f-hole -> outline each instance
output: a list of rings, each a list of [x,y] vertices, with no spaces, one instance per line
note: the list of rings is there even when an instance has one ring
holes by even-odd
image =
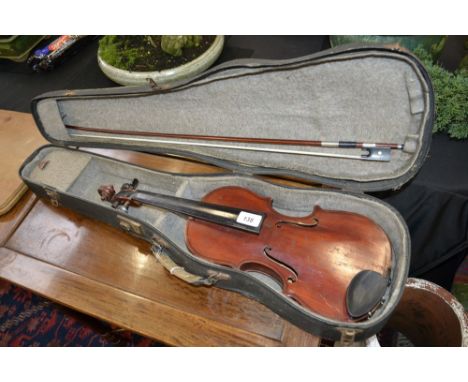
[[[287,281],[289,283],[293,283],[297,281],[298,277],[298,273],[294,268],[278,259],[277,259],[271,255],[271,250],[273,249],[269,247],[265,247],[264,250],[264,254],[267,258],[286,270],[290,273],[290,276],[288,276]]]
[[[275,223],[276,228],[280,228],[284,225],[291,225],[304,228],[311,228],[316,227],[319,223],[318,219],[314,217],[313,218],[312,217],[313,221],[314,222],[308,223],[297,221],[292,221],[282,220]]]

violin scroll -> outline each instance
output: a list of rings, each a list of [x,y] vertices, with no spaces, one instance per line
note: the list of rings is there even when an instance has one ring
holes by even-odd
[[[103,185],[98,188],[98,192],[101,197],[101,200],[111,202],[115,194],[116,193],[114,188],[113,185]]]
[[[121,187],[120,191],[117,194],[113,185],[103,185],[98,188],[98,192],[100,196],[102,201],[110,202],[113,208],[119,208],[127,213],[129,204],[140,205],[140,203],[132,199],[132,193],[136,191],[139,181],[135,177],[131,183],[124,183]]]

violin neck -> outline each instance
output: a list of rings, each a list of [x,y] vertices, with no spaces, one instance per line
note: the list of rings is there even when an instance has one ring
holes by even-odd
[[[262,212],[249,211],[242,209],[203,202],[145,191],[138,190],[133,192],[128,192],[128,198],[134,201],[144,204],[149,205],[194,218],[221,225],[242,230],[248,232],[259,234],[263,222],[266,214]]]

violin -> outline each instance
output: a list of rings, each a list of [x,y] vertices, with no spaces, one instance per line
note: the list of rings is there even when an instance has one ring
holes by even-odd
[[[128,213],[129,206],[138,207],[145,204],[188,216],[185,235],[186,245],[192,254],[220,265],[247,272],[256,272],[269,276],[279,284],[283,294],[305,308],[328,319],[344,321],[362,320],[370,316],[380,304],[388,286],[392,257],[391,243],[382,228],[370,219],[360,214],[342,211],[326,210],[317,205],[309,215],[302,217],[282,215],[273,208],[271,198],[259,195],[247,189],[235,186],[221,187],[210,192],[199,201],[155,193],[137,189],[138,180],[134,179],[132,183],[125,183],[117,193],[112,185],[102,185],[98,190],[102,200],[111,203],[113,207]]]

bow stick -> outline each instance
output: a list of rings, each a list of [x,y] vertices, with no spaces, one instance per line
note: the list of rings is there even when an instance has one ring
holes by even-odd
[[[284,145],[351,149],[361,148],[364,152],[360,155],[356,155],[316,152],[299,150],[279,149],[251,146],[238,146],[206,143],[202,142],[183,142],[167,140],[143,138],[127,137],[120,137],[84,134],[70,134],[73,136],[89,138],[117,140],[182,145],[251,151],[313,156],[363,160],[388,162],[391,158],[391,150],[403,150],[404,145],[397,143],[375,143],[352,141],[330,141],[308,140],[277,139],[265,138],[254,138],[223,136],[179,134],[135,131],[92,128],[67,125],[67,128],[79,131],[98,133],[164,138],[172,138],[192,140],[200,140],[222,142],[229,142]]]

